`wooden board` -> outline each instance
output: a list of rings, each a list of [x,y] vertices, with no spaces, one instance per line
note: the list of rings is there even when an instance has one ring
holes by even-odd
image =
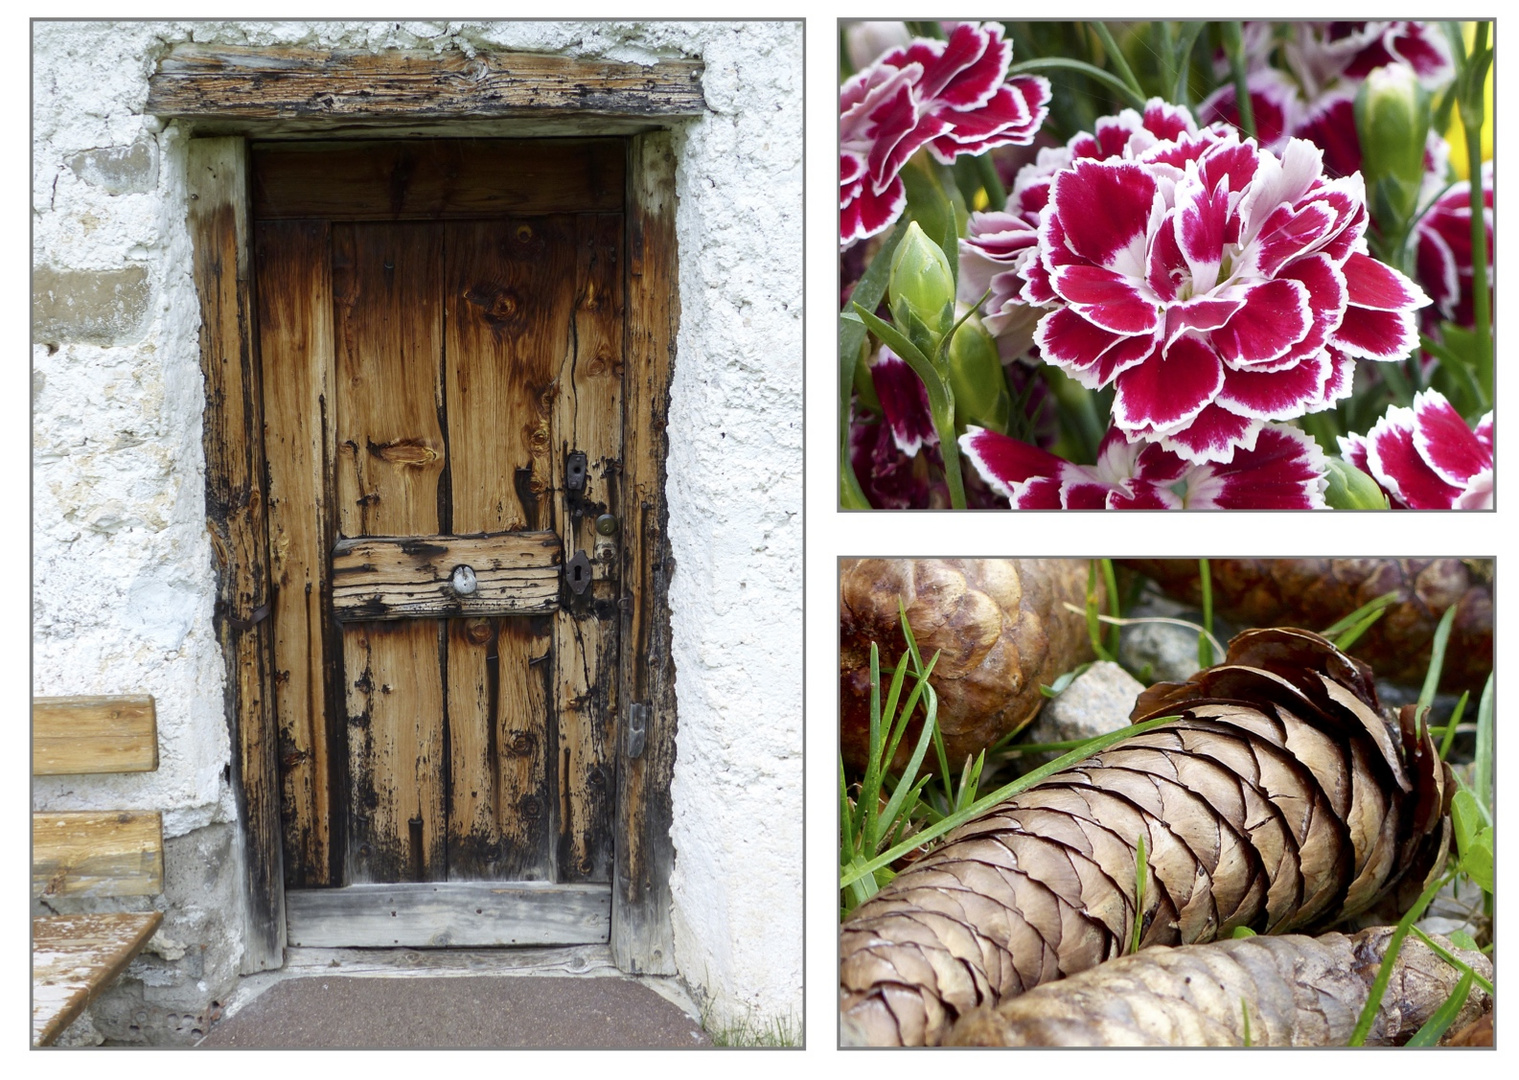
[[[77,811],[69,812],[37,812],[32,814],[32,897],[113,897],[157,895],[163,891],[163,849],[161,815],[156,812],[124,811],[105,812]]]
[[[614,735],[618,704],[616,671],[620,566],[618,537],[599,535],[594,525],[600,514],[615,513],[621,468],[623,347],[622,216],[581,216],[577,236],[573,326],[561,364],[553,418],[561,460],[556,475],[564,517],[562,527],[565,565],[580,551],[591,557],[592,581],[581,593],[566,590],[564,614],[555,622],[556,681],[555,707],[558,723],[559,832],[556,841],[556,868],[561,881],[610,881],[613,855],[611,810],[615,785]],[[584,487],[576,492],[564,478],[570,451],[586,455]]]
[[[274,703],[278,732],[284,867],[289,887],[332,884],[335,876],[332,813],[336,761],[329,748],[344,731],[328,671],[338,655],[337,629],[324,614],[332,586],[326,555],[333,543],[335,497],[332,472],[336,454],[332,409],[335,401],[329,225],[321,221],[257,222],[255,236],[261,359],[264,371],[265,452],[273,629]]]
[[[434,535],[441,533],[439,509],[448,504],[448,432],[438,389],[441,363],[442,310],[439,282],[443,237],[426,223],[340,223],[332,226],[337,373],[337,524],[339,537]],[[445,689],[438,661],[442,627],[434,620],[344,623],[342,641],[349,765],[347,883],[436,880],[446,874]]]
[[[620,210],[623,194],[626,156],[620,141],[601,139],[515,140],[503,139],[435,139],[423,141],[268,142],[254,144],[253,215],[260,221],[294,218],[315,218],[333,221],[474,219],[489,216]]]
[[[131,959],[141,951],[162,921],[162,911],[139,913],[103,913],[36,918],[32,923],[32,1038],[34,1046],[51,1045],[97,995],[125,970]]]
[[[560,590],[559,540],[552,530],[464,536],[369,537],[339,541],[332,550],[332,607],[339,620],[387,620],[407,618],[448,618],[540,614],[557,610]],[[468,586],[474,590],[464,595],[456,590],[454,575],[460,567],[470,568]]]
[[[32,699],[32,773],[38,775],[153,772],[158,766],[155,701],[151,695],[40,697]]]
[[[535,883],[435,882],[399,885],[361,885],[329,890],[292,890],[287,897],[291,945],[314,947],[357,946],[371,947],[440,947],[502,945],[586,944],[606,941],[610,919],[610,894],[604,886]]]
[[[274,118],[317,115],[343,117],[380,115],[408,119],[459,116],[540,116],[566,112],[656,116],[696,115],[705,111],[699,62],[665,59],[649,65],[526,53],[473,54],[390,50],[382,52],[181,44],[161,60],[149,83],[148,113],[160,116]]]
[[[233,788],[244,829],[245,941],[241,971],[245,974],[280,966],[284,940],[282,847],[272,629],[265,615],[271,600],[263,475],[263,413],[252,274],[253,259],[246,198],[249,183],[246,144],[238,138],[190,139],[187,149],[186,178],[193,278],[201,306],[200,352],[206,399],[202,436],[206,462],[206,521],[218,572],[216,631],[225,662],[227,722],[232,741],[236,774]]]
[[[627,313],[625,324],[624,477],[619,496],[623,526],[622,661],[618,669],[624,726],[634,702],[649,708],[643,754],[621,758],[617,772],[614,907],[611,947],[619,968],[630,973],[675,974],[670,879],[675,854],[669,833],[673,816],[670,789],[675,758],[676,706],[668,594],[673,565],[666,531],[665,462],[668,449],[667,416],[679,317],[675,222],[675,158],[669,133],[653,133],[631,140],[627,227],[629,235]]]

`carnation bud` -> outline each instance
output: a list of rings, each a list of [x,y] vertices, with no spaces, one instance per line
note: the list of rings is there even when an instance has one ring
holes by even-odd
[[[916,222],[911,222],[894,255],[889,278],[890,302],[894,320],[909,335],[913,315],[934,334],[941,335],[948,331],[952,319],[955,287],[950,265],[942,249],[930,240]]]
[[[1415,211],[1424,173],[1424,156],[1430,120],[1430,96],[1411,67],[1404,64],[1390,64],[1374,70],[1362,84],[1355,102],[1355,119],[1362,150],[1362,170],[1374,216],[1385,235],[1398,235]]]
[[[1331,456],[1326,458],[1328,486],[1324,493],[1325,500],[1329,507],[1335,509],[1389,509],[1389,504],[1386,495],[1371,476],[1338,457]]]
[[[949,346],[949,378],[954,396],[956,425],[971,424],[1006,434],[1011,406],[1011,398],[996,343],[974,319],[963,324],[956,332]]]

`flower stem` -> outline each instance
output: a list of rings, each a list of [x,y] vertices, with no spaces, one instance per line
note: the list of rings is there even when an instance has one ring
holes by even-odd
[[[1147,100],[1121,79],[1110,72],[1083,61],[1056,57],[1048,57],[1029,60],[1014,64],[1009,69],[1009,76],[1056,70],[1065,70],[1079,73],[1102,82],[1115,90],[1126,103],[1142,111]]]
[[[1114,38],[1104,22],[1100,21],[1092,21],[1091,26],[1101,41],[1110,61],[1124,82],[1140,100],[1144,101],[1144,91]]]
[[[1196,41],[1208,24],[1201,21],[1185,23],[1176,61],[1176,80],[1170,99],[1176,104],[1190,107],[1190,86],[1191,57]]]
[[[1485,103],[1483,89],[1487,64],[1481,61],[1487,51],[1488,22],[1477,22],[1474,45],[1468,60],[1480,68],[1468,86],[1460,111],[1466,141],[1471,218],[1471,235],[1473,278],[1473,310],[1476,338],[1477,378],[1486,400],[1491,401],[1493,390],[1493,364],[1491,330],[1491,302],[1488,287],[1488,257],[1482,167],[1481,134],[1485,119]]]
[[[1220,24],[1233,78],[1240,129],[1247,137],[1256,138],[1256,128],[1247,80],[1241,23],[1237,21],[1226,21]]]

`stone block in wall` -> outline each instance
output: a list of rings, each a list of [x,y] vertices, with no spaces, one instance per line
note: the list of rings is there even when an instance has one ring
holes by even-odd
[[[33,272],[33,341],[37,343],[79,343],[103,345],[131,344],[141,338],[152,294],[146,269],[139,265],[116,270],[100,271],[67,270],[39,267]]]
[[[113,195],[148,192],[155,189],[157,180],[157,159],[155,145],[147,142],[139,142],[129,146],[118,146],[87,150],[74,155],[68,159],[69,168],[81,179],[104,190]]]

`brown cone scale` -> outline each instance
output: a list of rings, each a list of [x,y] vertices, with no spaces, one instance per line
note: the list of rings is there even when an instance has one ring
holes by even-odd
[[[1083,613],[1066,609],[1067,602],[1083,609],[1090,561],[1083,559],[849,559],[841,566],[840,667],[841,707],[841,751],[847,769],[863,772],[869,747],[870,645],[879,644],[882,669],[890,669],[907,650],[900,624],[900,599],[924,661],[940,653],[931,681],[938,696],[938,718],[951,768],[1034,719],[1044,700],[1039,688],[1093,656]],[[892,766],[901,769],[910,756],[921,725],[915,720]]]
[[[1306,630],[1272,629],[1243,632],[1230,643],[1227,660],[1181,684],[1159,684],[1142,694],[1130,719],[1178,718],[1045,779],[952,833],[851,914],[841,929],[841,1007],[850,1030],[875,1045],[937,1045],[960,1016],[1126,953],[1136,917],[1137,848],[1143,836],[1151,876],[1141,913],[1142,946],[1191,944],[1228,936],[1241,925],[1259,933],[1315,932],[1367,907],[1405,876],[1423,881],[1443,859],[1448,838],[1446,772],[1429,737],[1418,733],[1410,706],[1394,721],[1379,714],[1371,670]]]

